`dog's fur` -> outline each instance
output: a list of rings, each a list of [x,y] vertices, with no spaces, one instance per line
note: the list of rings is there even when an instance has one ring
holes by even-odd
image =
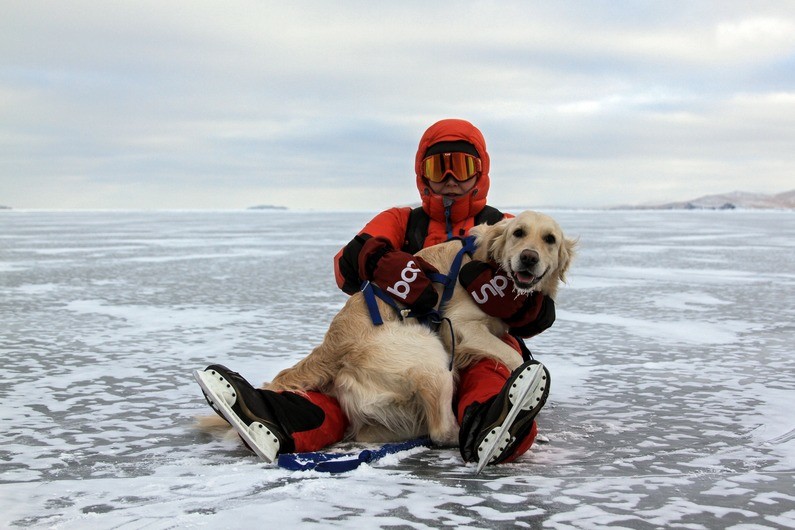
[[[379,300],[378,305],[385,324],[373,326],[361,292],[352,296],[332,321],[322,343],[296,365],[280,372],[264,389],[299,392],[315,390],[337,397],[350,423],[349,437],[358,441],[380,442],[401,440],[428,434],[435,443],[442,445],[458,445],[458,428],[452,406],[456,372],[482,358],[493,358],[513,370],[523,362],[516,351],[500,339],[509,330],[502,321],[484,314],[460,284],[444,309],[444,316],[450,320],[455,339],[454,356],[455,369],[450,372],[451,328],[445,322],[437,334],[412,319],[400,320],[392,308]],[[564,280],[574,253],[575,241],[565,238],[559,225],[550,216],[526,210],[514,218],[504,220],[494,225],[481,225],[473,228],[470,233],[476,237],[477,249],[471,259],[497,262],[513,279],[517,294],[538,291],[554,299],[559,285]],[[424,249],[416,253],[446,275],[461,246],[461,242],[451,241]]]

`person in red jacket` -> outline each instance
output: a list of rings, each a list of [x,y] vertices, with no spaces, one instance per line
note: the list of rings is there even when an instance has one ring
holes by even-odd
[[[391,208],[374,217],[334,258],[335,276],[339,287],[348,294],[356,293],[367,280],[392,294],[397,303],[420,314],[432,311],[439,301],[432,282],[424,273],[412,274],[413,282],[407,283],[402,271],[418,263],[414,252],[435,244],[466,236],[472,227],[483,222],[494,224],[507,215],[487,204],[490,161],[483,135],[475,126],[465,120],[447,119],[435,123],[422,135],[415,158],[416,183],[422,202],[419,208],[401,207]],[[485,454],[489,464],[513,461],[530,448],[537,434],[535,418],[546,400],[549,390],[549,373],[543,365],[534,360],[519,337],[530,337],[550,327],[555,319],[554,301],[540,293],[517,296],[508,289],[489,297],[476,299],[485,313],[502,319],[510,326],[510,334],[502,339],[515,348],[526,361],[513,372],[495,360],[482,360],[460,370],[455,409],[460,426],[459,448],[464,461],[480,461]],[[262,437],[265,447],[258,447],[258,455],[314,451],[343,440],[348,423],[336,399],[318,392],[294,393],[256,389],[238,374],[220,365],[212,365],[206,368],[224,379],[238,398],[232,408],[240,424],[237,430],[263,425],[272,436]],[[511,281],[495,263],[471,261],[460,270],[459,283],[471,293],[476,292],[499,275],[502,281]],[[517,389],[528,381],[542,379],[546,383],[517,402]]]

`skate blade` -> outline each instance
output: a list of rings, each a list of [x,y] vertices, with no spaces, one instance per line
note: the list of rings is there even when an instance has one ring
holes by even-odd
[[[522,410],[532,409],[540,401],[544,394],[543,388],[547,385],[544,366],[540,364],[530,364],[524,371],[527,376],[516,379],[517,389],[511,400],[512,406],[501,425],[497,428],[495,433],[489,435],[492,441],[484,455],[479,458],[475,474],[478,475],[493,458],[511,425]],[[531,402],[534,406],[526,407],[527,402]]]
[[[207,400],[212,402],[249,447],[261,458],[269,463],[275,462],[280,445],[276,436],[263,423],[255,422],[247,426],[234,412],[231,407],[229,401],[234,404],[236,398],[227,391],[227,382],[219,375],[213,375],[207,371],[195,370],[193,373],[194,377],[204,393]]]

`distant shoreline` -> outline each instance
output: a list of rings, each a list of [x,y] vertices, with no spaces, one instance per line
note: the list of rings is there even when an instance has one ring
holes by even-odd
[[[752,209],[790,210],[795,208],[795,189],[786,192],[775,194],[766,194],[737,191],[722,194],[708,195],[691,200],[658,204],[633,205],[618,206],[610,209],[639,210],[719,210]]]
[[[254,206],[246,208],[248,210],[287,210],[288,208],[284,206],[266,205],[257,205],[259,206]]]
[[[767,210],[790,211],[795,210],[795,190],[776,194],[764,194],[738,191],[722,194],[708,195],[689,200],[663,203],[631,204],[612,206],[555,206],[549,205],[527,206],[510,206],[494,205],[504,211],[519,211],[529,209],[544,210],[615,211],[650,210]],[[296,210],[283,206],[264,204],[239,209],[233,208],[161,208],[157,209],[135,208],[106,209],[100,208],[23,208],[15,211],[133,211],[137,212],[150,211],[217,211],[221,212],[250,211],[301,212],[376,212],[381,210],[371,208],[334,210],[300,209]],[[9,206],[0,205],[0,211],[10,211],[15,209]],[[408,207],[416,208],[417,204],[408,204]]]

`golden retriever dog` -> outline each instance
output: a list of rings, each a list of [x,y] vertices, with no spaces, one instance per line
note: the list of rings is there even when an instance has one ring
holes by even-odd
[[[332,321],[322,343],[293,367],[284,370],[262,387],[270,390],[299,392],[315,390],[337,397],[350,423],[349,439],[370,442],[396,441],[427,435],[438,445],[453,446],[458,444],[458,428],[452,405],[457,370],[483,358],[493,358],[513,370],[522,363],[521,356],[501,339],[509,329],[503,322],[482,312],[467,291],[458,285],[444,308],[444,315],[450,323],[445,322],[437,333],[411,318],[401,319],[393,308],[378,299],[379,309],[384,322],[380,327],[373,324],[361,292],[353,295]],[[566,238],[557,222],[547,215],[526,210],[514,218],[504,220],[494,225],[479,225],[470,231],[476,238],[477,248],[471,259],[495,261],[512,278],[517,294],[538,291],[554,298],[560,283],[564,281],[574,252],[575,242]],[[418,254],[444,274],[448,274],[452,263],[462,244],[458,241],[451,241],[421,250]],[[450,354],[454,353],[454,370],[450,370]]]

